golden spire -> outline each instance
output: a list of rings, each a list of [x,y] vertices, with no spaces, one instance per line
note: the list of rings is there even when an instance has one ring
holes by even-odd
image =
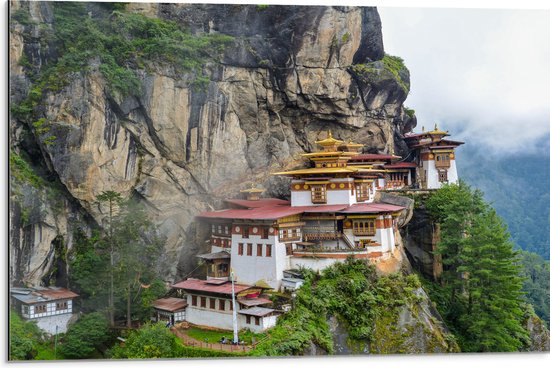
[[[425,128],[426,127],[422,126],[422,132],[425,132]]]

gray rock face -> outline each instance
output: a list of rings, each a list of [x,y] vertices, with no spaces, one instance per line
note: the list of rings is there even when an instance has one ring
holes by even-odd
[[[172,282],[195,268],[195,254],[205,250],[193,219],[199,212],[219,206],[223,198],[235,196],[240,189],[253,183],[266,187],[268,193],[277,196],[288,195],[287,183],[282,179],[270,177],[270,173],[301,164],[299,154],[313,149],[314,141],[325,136],[325,131],[331,129],[335,137],[365,144],[368,152],[398,152],[403,147],[400,137],[414,126],[402,107],[407,93],[386,75],[383,80],[361,79],[350,70],[353,65],[379,60],[384,56],[380,22],[376,9],[353,7],[255,6],[236,5],[132,4],[127,9],[149,16],[172,20],[195,33],[216,32],[235,36],[234,44],[227,48],[221,63],[206,63],[205,68],[212,79],[205,90],[197,91],[189,85],[190,75],[177,75],[168,67],[156,65],[148,71],[138,70],[143,91],[140,95],[122,98],[110,95],[103,77],[92,59],[89,72],[76,74],[62,91],[45,95],[41,114],[50,124],[50,134],[56,136],[55,144],[33,146],[34,138],[25,145],[22,138],[14,133],[25,128],[16,118],[10,121],[13,148],[39,158],[49,175],[55,176],[66,189],[67,201],[75,201],[99,225],[104,215],[95,203],[96,196],[103,191],[114,190],[126,197],[134,196],[143,201],[167,239],[165,254],[174,261],[164,277]],[[50,3],[14,3],[21,7],[31,7],[31,17],[35,24],[22,25],[15,21],[10,33],[10,79],[17,82],[9,94],[14,103],[25,97],[30,86],[24,70],[18,63],[23,55],[34,65],[43,65],[55,57],[54,50],[41,32],[51,27],[52,13]],[[32,242],[28,251],[45,260],[53,239],[70,237],[67,227],[55,224],[46,231],[49,235],[40,242]],[[29,277],[24,268],[13,271],[19,281]],[[38,271],[32,282],[36,282],[49,272],[50,266]]]

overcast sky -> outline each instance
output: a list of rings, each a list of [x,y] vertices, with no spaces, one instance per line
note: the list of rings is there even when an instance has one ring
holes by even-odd
[[[382,22],[385,51],[403,58],[411,73],[411,92],[405,105],[416,110],[418,121],[417,131],[424,125],[431,129],[436,121],[442,129],[449,130],[453,137],[465,139],[473,143],[474,139],[486,143],[492,152],[506,152],[515,153],[519,151],[548,150],[550,137],[550,10],[459,9],[409,8],[388,8],[378,7]]]

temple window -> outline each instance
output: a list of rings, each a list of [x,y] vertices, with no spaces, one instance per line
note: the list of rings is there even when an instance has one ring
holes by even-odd
[[[440,167],[450,167],[450,155],[447,153],[443,154],[436,154],[435,157],[435,166],[439,168]]]
[[[215,309],[215,301],[217,301],[213,298],[210,298],[210,309]]]
[[[447,171],[445,170],[439,170],[438,173],[439,182],[447,182],[448,180]]]
[[[56,305],[56,310],[67,310],[68,308],[67,301],[63,301],[65,302],[57,302]]]
[[[47,308],[46,304],[37,304],[39,305],[35,305],[35,314],[44,313],[46,313],[47,309]]]
[[[370,198],[370,194],[369,187],[370,187],[369,183],[357,183],[356,185],[357,201],[364,201],[369,199]]]
[[[311,190],[311,197],[312,203],[326,203],[326,187],[323,185],[312,185]]]
[[[206,297],[201,297],[201,305],[199,305],[203,308],[206,308]]]
[[[191,298],[191,302],[192,306],[197,306],[197,297],[196,295],[192,295]]]
[[[270,244],[266,244],[266,257],[271,257],[272,255],[272,245]]]
[[[251,317],[250,315],[246,315],[246,324],[250,324],[251,322]]]
[[[239,243],[238,246],[238,255],[241,255],[242,257],[243,253],[244,247],[243,243]]]
[[[252,245],[253,244],[249,243],[247,245],[247,256],[252,256]]]
[[[370,219],[366,220],[360,220],[358,221],[354,220],[353,223],[353,233],[354,235],[373,236],[376,234],[376,230],[375,221],[374,219]]]
[[[264,239],[268,239],[269,235],[269,228],[267,227],[261,229],[261,238]]]
[[[257,256],[260,257],[262,256],[262,251],[263,245],[261,244],[257,244]]]
[[[255,325],[260,325],[260,317],[256,316],[255,317]]]
[[[219,299],[219,307],[218,309],[223,311],[224,309],[225,311],[225,300],[221,299]]]

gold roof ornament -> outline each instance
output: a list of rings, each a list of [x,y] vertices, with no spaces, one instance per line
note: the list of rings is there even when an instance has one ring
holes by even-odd
[[[242,190],[239,191],[242,193],[261,193],[265,191],[265,189],[256,188],[253,183],[251,186],[251,188]]]
[[[328,147],[332,147],[340,144],[344,142],[340,140],[338,140],[332,137],[332,133],[330,129],[328,132],[328,135],[326,139],[317,141],[315,143],[325,148],[325,149]]]
[[[434,130],[428,132],[428,134],[433,135],[450,135],[447,132],[439,130],[437,124],[438,123],[435,123],[434,128]]]

